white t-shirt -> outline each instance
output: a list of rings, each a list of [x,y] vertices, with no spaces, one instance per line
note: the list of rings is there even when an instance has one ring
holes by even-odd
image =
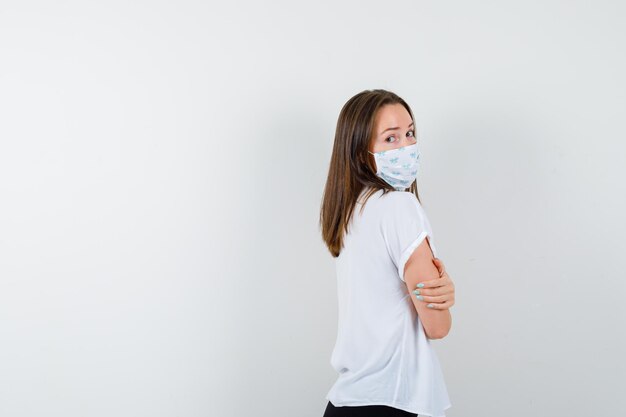
[[[336,261],[338,300],[338,325],[337,338],[330,364],[340,374],[325,398],[336,406],[386,405],[421,415],[445,417],[444,410],[451,406],[437,355],[425,333],[412,301],[412,296],[403,280],[404,267],[411,254],[427,235],[434,255],[437,256],[430,224],[422,207],[413,193],[402,191],[391,191],[384,195],[379,189],[367,200],[360,214],[365,189],[358,200],[344,242],[344,247]]]

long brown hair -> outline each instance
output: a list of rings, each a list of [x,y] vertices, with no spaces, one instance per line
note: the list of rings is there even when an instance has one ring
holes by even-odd
[[[366,194],[365,201],[376,191],[383,190],[383,195],[395,189],[376,175],[374,156],[368,153],[370,141],[374,135],[373,131],[377,112],[383,105],[399,103],[404,106],[414,122],[412,110],[404,100],[392,92],[380,89],[362,91],[348,100],[341,110],[338,118],[328,174],[321,205],[319,221],[323,239],[333,257],[338,257],[343,247],[344,233],[348,233],[348,226],[358,197],[366,187],[371,188]],[[420,202],[416,182],[413,182],[409,189]]]

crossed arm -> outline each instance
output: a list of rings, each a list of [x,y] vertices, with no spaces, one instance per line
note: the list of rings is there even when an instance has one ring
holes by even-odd
[[[433,256],[427,236],[414,251],[405,264],[404,279],[416,310],[423,325],[426,335],[430,339],[441,339],[447,335],[451,327],[451,315],[449,309],[454,303],[454,285],[447,274],[442,262]],[[420,288],[418,283],[424,283]],[[433,305],[432,309],[426,306]],[[418,296],[424,298],[419,300]]]

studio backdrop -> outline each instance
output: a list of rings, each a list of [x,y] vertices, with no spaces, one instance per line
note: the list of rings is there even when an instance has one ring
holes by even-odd
[[[348,98],[363,90],[381,88],[395,92],[412,106],[423,156],[418,189],[436,237],[438,251],[457,290],[449,336],[432,342],[441,362],[452,404],[447,416],[624,416],[624,335],[626,171],[626,6],[621,1],[265,1],[0,1],[0,415],[8,417],[206,417],[321,417],[326,395],[337,376],[329,364],[337,329],[337,299],[334,261],[322,240],[317,220],[339,111]]]

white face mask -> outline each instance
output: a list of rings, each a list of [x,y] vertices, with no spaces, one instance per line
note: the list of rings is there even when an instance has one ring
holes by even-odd
[[[420,154],[417,143],[403,147],[374,153],[368,151],[375,159],[377,170],[376,174],[386,182],[392,186],[397,190],[402,191],[410,186],[417,176],[419,170]]]

